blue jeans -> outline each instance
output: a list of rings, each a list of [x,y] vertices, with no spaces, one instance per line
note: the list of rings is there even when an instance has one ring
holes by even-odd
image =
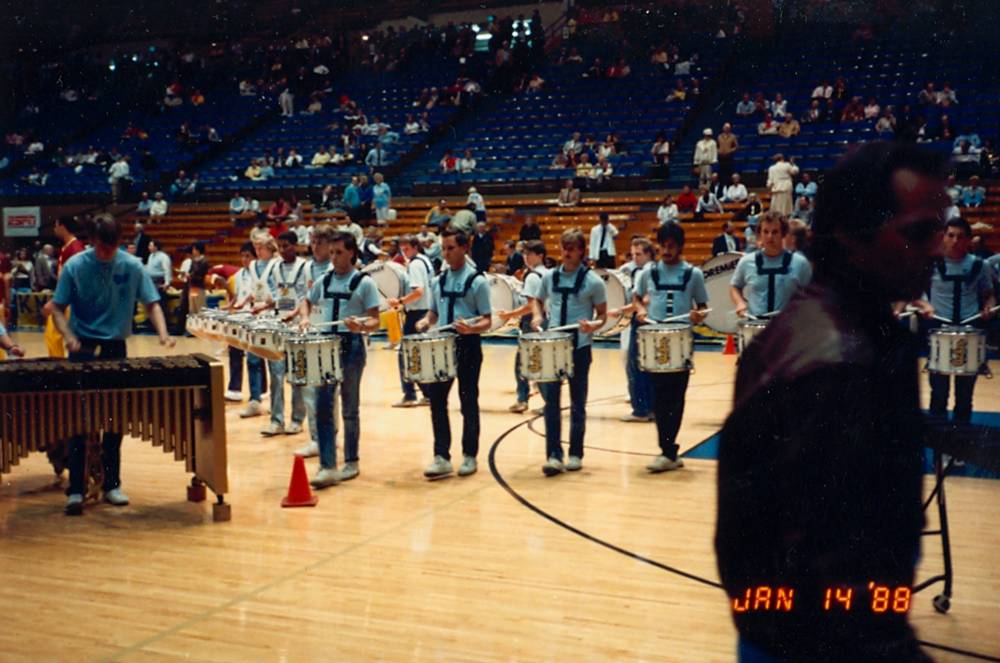
[[[627,332],[629,336],[628,359],[626,366],[626,372],[628,379],[629,394],[632,407],[633,416],[648,417],[652,412],[652,388],[650,375],[639,368],[638,358],[637,329],[636,325],[631,325]]]
[[[366,351],[363,340],[359,337],[344,336],[342,341],[350,345],[341,355],[343,374],[343,381],[336,385],[328,385],[312,389],[315,395],[316,423],[321,467],[331,469],[337,467],[336,458],[337,412],[336,393],[339,389],[344,426],[344,462],[358,462],[360,429],[359,417],[360,383],[366,360]]]
[[[242,388],[243,364],[245,352],[236,348],[228,347],[230,375],[228,391],[241,392]],[[263,391],[266,387],[266,378],[262,369],[262,360],[257,358],[256,376],[254,370],[250,365],[250,359],[254,355],[247,355],[248,369],[248,380],[250,387],[250,400],[260,401]]]
[[[248,380],[251,395],[250,400],[260,402],[263,394],[264,372],[264,360],[254,354],[246,353]],[[229,352],[233,352],[232,347]],[[238,351],[242,354],[242,351]]]
[[[529,401],[530,387],[529,382],[521,375],[520,358],[520,352],[515,351],[515,369],[516,391],[516,399],[518,403],[525,403]]]
[[[268,360],[271,385],[270,395],[271,407],[271,422],[284,427],[284,380],[286,370],[285,360]],[[292,385],[292,421],[301,425],[306,417],[306,409],[304,393],[305,387]]]
[[[573,355],[574,375],[568,379],[570,395],[570,428],[569,455],[582,458],[584,454],[584,438],[586,422],[586,404],[589,382],[589,371],[592,360],[591,346],[575,348]],[[539,388],[545,401],[544,416],[546,431],[546,457],[555,457],[562,460],[563,452],[560,439],[561,433],[561,383],[557,382],[539,383]]]

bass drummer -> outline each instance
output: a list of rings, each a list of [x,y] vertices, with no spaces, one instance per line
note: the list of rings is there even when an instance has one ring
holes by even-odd
[[[797,289],[806,287],[811,279],[811,265],[802,254],[784,250],[783,241],[789,230],[787,218],[778,212],[770,211],[759,217],[757,228],[759,250],[748,254],[739,260],[730,283],[730,293],[737,315],[741,317],[766,317],[781,310]]]
[[[953,218],[946,223],[943,241],[943,257],[937,260],[932,274],[929,299],[917,300],[914,304],[925,318],[936,316],[950,320],[951,324],[958,325],[964,320],[979,314],[983,323],[990,320],[996,300],[989,268],[980,257],[969,254],[968,249],[972,234],[969,222],[960,218]],[[955,375],[955,402],[952,420],[967,424],[971,418],[973,393],[977,377]],[[931,391],[930,414],[946,419],[950,385],[950,375],[928,372]]]
[[[540,240],[527,240],[524,247],[524,255],[525,269],[523,279],[524,286],[523,291],[525,302],[519,307],[510,311],[500,310],[496,311],[497,316],[505,323],[511,319],[520,318],[520,333],[526,333],[531,332],[531,318],[532,306],[531,299],[536,297],[541,285],[541,281],[550,270],[544,265],[547,251],[544,243]],[[509,411],[516,413],[522,413],[528,410],[529,404],[530,386],[527,380],[521,375],[520,358],[520,352],[515,352],[516,403],[509,407]]]
[[[700,324],[705,320],[708,297],[702,270],[689,264],[681,257],[686,237],[683,229],[678,223],[668,222],[657,230],[657,242],[660,247],[660,260],[649,263],[639,275],[634,287],[633,302],[636,311],[635,318],[639,324],[686,314],[692,324]],[[646,467],[652,474],[682,468],[684,462],[678,458],[676,439],[682,419],[690,371],[646,373],[652,385],[653,408],[661,453]],[[643,302],[648,298],[648,307]]]
[[[462,439],[463,461],[458,471],[458,476],[467,476],[476,472],[480,430],[479,393],[479,380],[482,362],[481,334],[491,327],[490,289],[486,277],[467,262],[470,240],[464,232],[450,227],[441,233],[442,252],[447,268],[433,282],[430,309],[416,325],[416,331],[422,333],[434,326],[447,326],[459,333],[456,342],[456,362],[463,427]],[[431,413],[434,436],[434,459],[424,472],[424,476],[431,480],[445,478],[453,473],[450,457],[451,433],[447,401],[454,380],[427,385],[431,404]]]

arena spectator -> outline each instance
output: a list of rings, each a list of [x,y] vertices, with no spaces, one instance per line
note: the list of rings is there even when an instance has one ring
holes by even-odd
[[[870,96],[867,102],[863,109],[863,116],[865,120],[873,120],[877,118],[881,115],[882,110],[876,99]]]
[[[457,172],[458,166],[458,160],[455,158],[450,149],[447,149],[439,163],[440,168],[442,173],[448,174]]]
[[[432,227],[442,227],[450,221],[452,214],[445,199],[441,199],[438,204],[432,207],[425,218],[425,224]]]
[[[470,173],[475,171],[477,163],[475,158],[473,157],[471,149],[466,149],[462,158],[458,162],[458,170],[462,173]]]
[[[244,172],[244,177],[253,181],[261,181],[265,179],[262,174],[262,170],[259,161],[254,158]]]
[[[813,208],[812,201],[809,197],[803,196],[798,198],[793,212],[790,217],[793,219],[798,219],[804,222],[807,226],[811,226],[813,215]]]
[[[188,196],[194,194],[194,189],[191,178],[189,178],[184,170],[180,170],[171,185],[169,189],[172,199]]]
[[[756,105],[751,99],[750,92],[745,92],[742,96],[741,100],[737,105],[736,110],[736,114],[741,117],[751,117],[756,111]]]
[[[806,172],[802,174],[801,182],[797,183],[794,189],[794,193],[796,200],[803,197],[809,199],[810,203],[814,202],[818,189],[817,184],[811,180],[810,174]]]
[[[963,187],[959,186],[956,181],[956,177],[953,175],[948,175],[946,182],[946,187],[945,189],[953,205],[957,205],[962,199]]]
[[[541,240],[541,229],[533,216],[526,216],[519,233],[519,240],[523,241],[536,240]]]
[[[303,160],[302,156],[297,151],[295,148],[290,148],[287,156],[284,160],[283,165],[285,168],[294,169],[302,166]]]
[[[131,179],[130,160],[128,156],[120,156],[108,167],[108,181],[111,186],[112,198],[116,202],[122,198],[125,193]]]
[[[841,123],[851,123],[863,121],[865,119],[864,110],[860,97],[855,96],[845,105],[841,114]]]
[[[893,113],[891,106],[887,106],[884,110],[876,123],[875,128],[876,132],[880,134],[890,134],[895,132],[897,124],[897,121]]]
[[[698,173],[700,183],[705,183],[709,180],[712,170],[712,166],[718,162],[718,154],[716,142],[713,137],[713,133],[711,128],[705,128],[702,134],[702,138],[696,143],[693,159],[694,166]]]
[[[734,233],[735,228],[731,220],[725,220],[722,225],[722,233],[713,239],[712,250],[712,255],[715,256],[722,254],[742,251],[743,245],[743,240]]]
[[[613,176],[613,166],[605,157],[599,157],[597,162],[593,168],[591,178],[596,185],[602,185]]]
[[[32,289],[36,291],[51,290],[55,288],[56,284],[56,267],[54,247],[50,244],[44,244],[39,251],[35,258],[31,279]]]
[[[310,167],[315,168],[321,168],[330,164],[332,160],[332,155],[327,150],[326,146],[321,145],[314,154],[310,162]]]
[[[289,87],[283,89],[278,98],[279,108],[280,108],[282,117],[294,117],[294,95]]]
[[[564,186],[560,191],[557,200],[558,207],[574,207],[578,205],[580,201],[580,190],[575,188],[573,180],[567,179],[564,184]]]
[[[973,147],[968,140],[964,140],[953,150],[951,159],[955,166],[957,175],[960,178],[968,177],[978,172],[981,158],[981,149]]]
[[[325,185],[318,195],[313,200],[314,209],[317,211],[331,211],[337,209],[341,209],[343,205],[341,200],[337,199],[333,185]]]
[[[412,114],[407,114],[404,126],[404,134],[409,135],[414,135],[420,133],[422,130],[420,123],[416,121]]]
[[[829,99],[833,93],[833,88],[825,79],[811,92],[811,99],[817,100],[820,99]]]
[[[278,196],[274,203],[268,208],[267,215],[268,220],[275,223],[281,223],[285,221],[291,213],[291,209],[283,196]]]
[[[376,142],[375,146],[369,151],[365,159],[365,163],[372,172],[377,168],[381,168],[389,165],[389,156],[381,142]]]
[[[173,270],[170,258],[166,253],[162,251],[158,240],[151,239],[148,244],[149,253],[146,262],[146,270],[155,285],[161,289],[168,285],[173,276]]]
[[[824,114],[819,99],[813,99],[810,103],[809,107],[803,115],[801,121],[803,123],[813,123],[822,121],[824,118]]]
[[[722,181],[718,173],[712,173],[709,181],[705,187],[721,202],[725,195],[726,186]]]
[[[778,120],[782,120],[785,116],[787,112],[787,102],[781,93],[776,93],[774,98],[770,104],[770,112],[773,117]]]
[[[487,218],[487,214],[484,197],[479,193],[475,187],[468,187],[466,205],[473,207],[477,221],[486,222]]]
[[[168,204],[163,195],[162,192],[156,192],[154,196],[155,200],[151,204],[149,210],[149,216],[154,221],[163,217],[168,213]]]
[[[944,83],[942,89],[936,93],[936,102],[938,105],[942,105],[946,103],[951,104],[958,104],[957,96],[955,92],[951,87],[949,83]]]
[[[746,186],[741,182],[741,178],[738,173],[734,173],[731,178],[731,184],[725,188],[723,202],[737,202],[741,203],[746,201],[748,197],[748,192]]]
[[[664,133],[659,133],[656,138],[650,152],[653,164],[665,166],[669,163],[670,144]]]
[[[775,163],[768,168],[767,185],[771,193],[770,205],[769,210],[787,215],[792,212],[793,175],[798,174],[799,170],[794,161],[794,156],[787,162],[783,154],[779,153],[773,157]]]
[[[986,189],[980,185],[980,179],[978,175],[973,175],[969,181],[969,185],[962,188],[962,207],[980,207],[985,202],[986,196]]]
[[[725,122],[717,139],[718,153],[719,176],[724,181],[728,180],[733,174],[735,156],[739,148],[739,142],[737,137],[732,131],[731,123]]]
[[[510,275],[514,275],[524,268],[525,263],[522,252],[518,250],[519,243],[512,240],[505,240],[504,247],[506,274]]]
[[[475,233],[472,238],[470,255],[476,266],[477,270],[485,273],[488,272],[492,264],[492,260],[495,249],[494,242],[492,235],[487,231],[486,224],[478,221],[475,225]]]
[[[677,207],[679,213],[692,213],[694,212],[698,202],[698,196],[692,190],[690,185],[684,184],[682,189],[676,200]]]
[[[148,216],[152,201],[149,197],[149,193],[144,191],[141,194],[140,200],[137,205],[136,211],[136,215],[144,216]]]
[[[779,126],[777,122],[774,121],[773,116],[769,113],[765,113],[763,120],[757,125],[757,131],[758,135],[777,135]]]
[[[698,199],[695,211],[695,218],[700,219],[706,214],[720,214],[724,211],[722,205],[716,196],[706,187],[702,187]]]
[[[593,176],[594,165],[590,163],[589,156],[586,152],[580,155],[575,171],[576,183],[580,186],[589,187],[589,183]]]
[[[663,199],[657,210],[657,218],[660,225],[671,222],[678,222],[678,206],[675,204],[671,195],[667,194]]]
[[[381,173],[374,173],[373,200],[376,219],[379,225],[386,225],[390,219],[391,195],[391,190]]]
[[[570,139],[565,142],[562,149],[563,153],[567,156],[567,158],[572,160],[582,152],[583,148],[583,144],[580,139],[582,135],[578,132],[573,132]]]
[[[564,170],[571,167],[570,162],[566,154],[560,151],[554,158],[550,166],[550,170]]]
[[[689,92],[687,87],[682,79],[677,79],[673,88],[668,94],[665,99],[666,102],[683,101],[688,97]]]

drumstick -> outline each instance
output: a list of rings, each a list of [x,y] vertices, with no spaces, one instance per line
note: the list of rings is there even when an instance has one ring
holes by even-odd
[[[931,316],[931,318],[949,324],[954,324],[953,321],[947,318],[942,317],[935,314]]]
[[[574,330],[578,329],[580,325],[578,324],[570,324],[548,329],[547,331],[565,331]]]
[[[314,324],[310,323],[310,326],[318,328],[321,328],[337,326],[347,321],[347,319],[340,319],[342,320],[331,321],[333,322],[320,323]],[[357,318],[357,322],[363,322],[368,320],[371,318],[368,316],[362,316],[364,317]]]
[[[977,319],[981,317],[983,313],[977,313],[977,314],[965,319],[960,322],[961,325],[964,325]],[[990,308],[988,312],[992,313],[1000,311],[1000,305]]]
[[[690,312],[688,313],[682,314],[669,317],[663,320],[655,320],[647,318],[647,322],[651,322],[659,324],[668,323],[676,321],[681,320],[690,316]],[[712,311],[711,307],[704,309],[698,309],[702,312],[706,314]]]

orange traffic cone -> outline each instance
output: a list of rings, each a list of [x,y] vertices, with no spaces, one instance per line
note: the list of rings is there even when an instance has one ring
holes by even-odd
[[[287,496],[282,499],[281,507],[290,507],[315,506],[318,502],[318,497],[312,494],[308,480],[303,456],[294,456],[293,469],[288,490]]]
[[[725,355],[736,355],[737,353],[734,338],[732,334],[729,334],[727,337],[723,353]]]

